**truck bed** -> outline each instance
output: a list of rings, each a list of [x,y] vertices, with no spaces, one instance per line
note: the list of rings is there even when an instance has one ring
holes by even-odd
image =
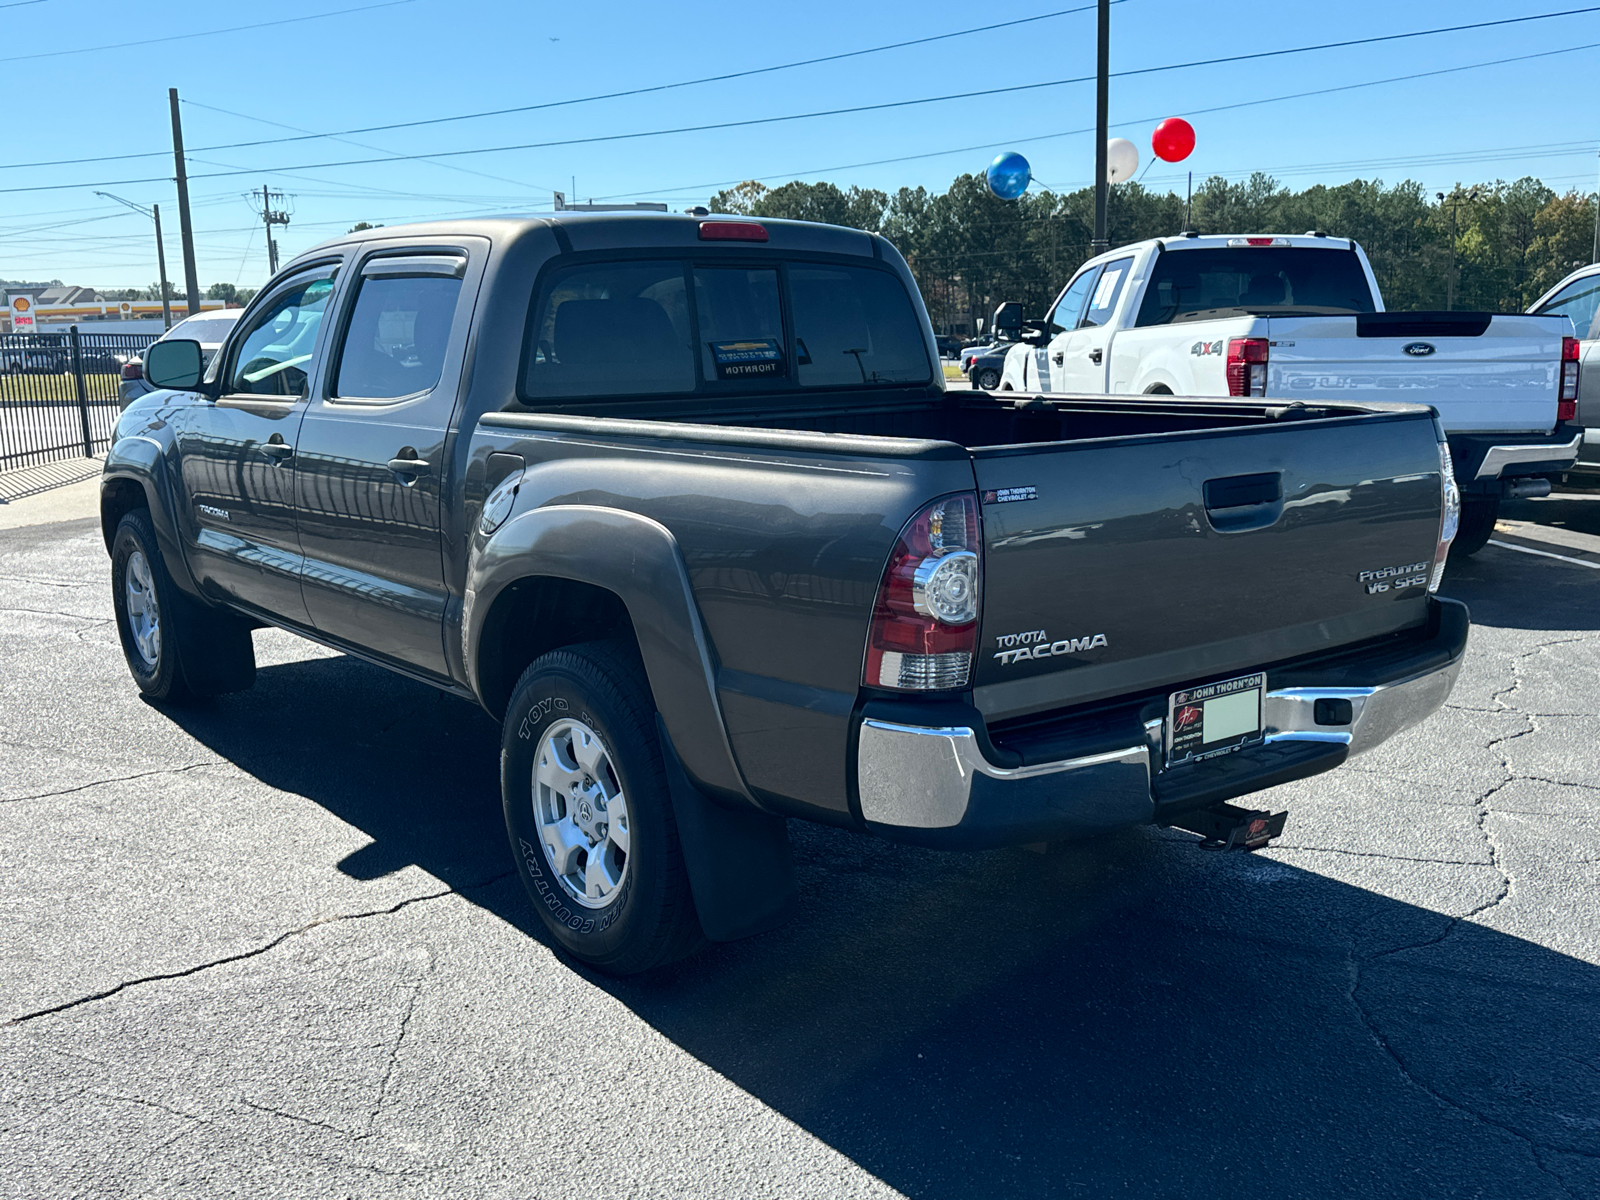
[[[609,421],[563,414],[495,415],[486,425],[516,425],[622,447],[654,445],[648,456],[703,462],[712,442],[719,462],[737,462],[776,499],[786,486],[768,472],[781,463],[838,454],[874,475],[873,460],[966,459],[941,490],[977,490],[984,548],[981,636],[971,679],[975,704],[991,719],[1003,719],[1211,679],[1421,627],[1436,544],[1441,504],[1436,430],[1430,409],[1408,405],[1300,404],[1145,397],[987,396],[951,392],[888,403],[860,396],[775,407],[670,412],[651,408],[652,421],[617,412]],[[1368,591],[1360,575],[1402,568],[1404,585]],[[1020,656],[999,651],[1043,642],[1058,654]],[[863,591],[857,619],[864,637],[870,592]],[[834,689],[853,687],[841,661]]]

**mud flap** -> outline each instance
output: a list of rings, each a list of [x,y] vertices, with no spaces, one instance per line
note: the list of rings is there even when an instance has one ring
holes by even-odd
[[[249,623],[229,611],[205,606],[181,594],[178,598],[181,608],[178,619],[169,625],[177,634],[178,665],[192,694],[203,697],[250,689],[255,682],[256,663]]]
[[[684,770],[658,713],[656,720],[682,852],[687,866],[692,894],[703,932],[712,941],[731,941],[776,929],[788,921],[797,906],[797,880],[784,818],[750,809],[736,810],[720,806],[695,787]]]

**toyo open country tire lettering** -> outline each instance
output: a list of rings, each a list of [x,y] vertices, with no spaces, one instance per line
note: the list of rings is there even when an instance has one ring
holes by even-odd
[[[551,935],[574,956],[602,970],[619,975],[640,972],[685,956],[704,942],[692,898],[653,717],[654,708],[637,655],[629,644],[586,643],[543,655],[526,670],[515,687],[502,728],[502,792],[507,831],[521,879]]]
[[[176,702],[248,688],[254,683],[255,663],[250,627],[231,613],[207,607],[184,594],[173,581],[162,558],[149,512],[138,508],[122,516],[112,542],[112,584],[116,626],[129,669],[139,690],[152,700]]]

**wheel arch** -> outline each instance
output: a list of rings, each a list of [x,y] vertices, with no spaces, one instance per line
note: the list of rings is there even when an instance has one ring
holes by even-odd
[[[461,645],[470,685],[487,711],[500,719],[516,679],[534,657],[558,646],[626,632],[637,646],[652,697],[676,753],[694,784],[713,795],[755,806],[735,761],[715,689],[715,660],[676,540],[664,526],[640,514],[596,506],[558,505],[532,509],[514,517],[475,549],[469,566]],[[541,613],[550,621],[547,629],[537,628]]]
[[[175,491],[168,476],[166,447],[145,434],[118,437],[108,452],[102,476],[100,514],[103,539],[109,554],[120,521],[126,513],[140,507],[148,509],[161,553],[176,587],[203,602],[204,597],[184,555],[172,502]]]

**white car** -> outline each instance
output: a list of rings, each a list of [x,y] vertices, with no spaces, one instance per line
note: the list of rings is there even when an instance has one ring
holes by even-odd
[[[187,317],[177,323],[157,340],[185,339],[197,341],[201,346],[203,363],[208,364],[212,357],[221,346],[243,312],[243,307],[200,312]],[[124,409],[137,398],[154,390],[144,378],[142,359],[133,359],[122,367],[119,388],[119,406]]]
[[[1576,463],[1568,473],[1568,481],[1586,486],[1600,486],[1600,378],[1594,373],[1600,370],[1600,299],[1600,264],[1591,264],[1569,275],[1532,305],[1527,311],[1541,315],[1562,314],[1570,319],[1580,343],[1580,375],[1575,424],[1583,428],[1583,440]]]
[[[1365,252],[1352,240],[1310,235],[1182,236],[1144,241],[1102,254],[1084,264],[1061,292],[1047,317],[1061,332],[1031,334],[1007,353],[1000,391],[1073,394],[1164,393],[1182,397],[1283,397],[1287,416],[1314,413],[1317,400],[1406,401],[1433,405],[1447,435],[1464,503],[1456,552],[1470,555],[1487,542],[1502,498],[1548,494],[1552,480],[1572,467],[1583,438],[1574,425],[1579,368],[1572,324],[1566,317],[1462,312],[1386,313]]]

